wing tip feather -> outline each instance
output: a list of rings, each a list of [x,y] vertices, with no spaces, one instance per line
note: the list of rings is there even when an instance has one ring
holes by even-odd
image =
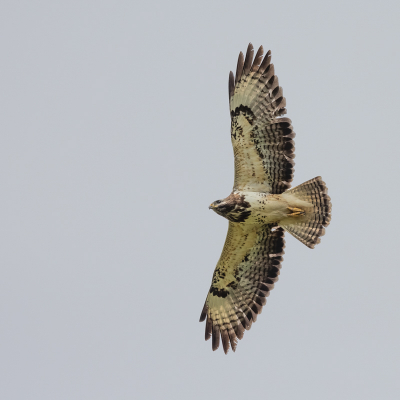
[[[229,75],[228,88],[229,92],[229,96],[230,98],[234,95],[235,85],[235,77],[232,71],[230,71]]]
[[[238,58],[236,73],[235,80],[235,85],[240,81],[242,74],[244,63],[244,56],[242,52],[240,52]]]

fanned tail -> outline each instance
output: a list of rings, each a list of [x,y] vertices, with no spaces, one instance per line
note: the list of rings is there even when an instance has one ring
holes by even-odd
[[[316,244],[320,243],[320,237],[325,234],[325,228],[329,225],[331,218],[331,203],[330,198],[327,194],[328,190],[324,182],[321,177],[316,177],[298,186],[287,191],[282,195],[288,198],[293,198],[293,196],[298,200],[311,204],[312,206],[304,207],[305,215],[294,217],[285,218],[279,225],[303,243],[310,248],[314,248]],[[304,208],[300,206],[298,208]]]

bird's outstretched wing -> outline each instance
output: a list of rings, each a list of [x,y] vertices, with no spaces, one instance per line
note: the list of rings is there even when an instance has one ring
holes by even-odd
[[[263,59],[263,46],[260,47],[253,61],[254,48],[250,42],[245,59],[242,52],[239,56],[235,78],[231,71],[229,77],[229,89],[231,124],[231,137],[234,151],[235,165],[235,173],[234,190],[267,192],[278,195],[288,189],[293,178],[294,168],[294,134],[290,118],[278,118],[286,112],[286,101],[282,94],[282,89],[279,85],[277,77],[274,73],[274,66],[270,62],[271,58],[269,50]]]
[[[273,224],[266,225],[259,229],[247,232],[237,223],[229,222],[229,228],[225,244],[219,261],[214,272],[210,289],[200,317],[200,322],[206,319],[205,336],[206,341],[212,336],[212,347],[215,351],[219,346],[221,336],[224,350],[226,354],[230,347],[235,351],[238,339],[242,339],[245,329],[250,329],[252,322],[256,320],[257,314],[261,313],[262,306],[266,303],[266,299],[278,278],[284,247],[283,229]]]

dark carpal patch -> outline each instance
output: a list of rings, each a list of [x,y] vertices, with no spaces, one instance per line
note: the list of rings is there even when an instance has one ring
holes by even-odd
[[[235,138],[233,139],[237,139],[237,135],[242,136],[243,132],[243,128],[239,125],[238,121],[238,117],[242,114],[246,119],[249,123],[252,126],[255,118],[254,114],[249,107],[242,105],[241,105],[234,110],[235,111],[231,111],[231,135]]]
[[[218,289],[215,287],[211,286],[210,291],[209,290],[210,294],[211,294],[215,296],[225,298],[229,293],[228,291],[222,288],[223,289]]]

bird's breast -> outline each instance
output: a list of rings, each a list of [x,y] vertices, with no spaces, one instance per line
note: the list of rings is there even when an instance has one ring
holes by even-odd
[[[276,222],[283,218],[287,216],[287,209],[288,205],[286,201],[279,195],[268,194],[264,193],[253,192],[249,192],[244,194],[244,198],[250,205],[249,209],[251,213],[247,221],[249,223],[260,225]]]

